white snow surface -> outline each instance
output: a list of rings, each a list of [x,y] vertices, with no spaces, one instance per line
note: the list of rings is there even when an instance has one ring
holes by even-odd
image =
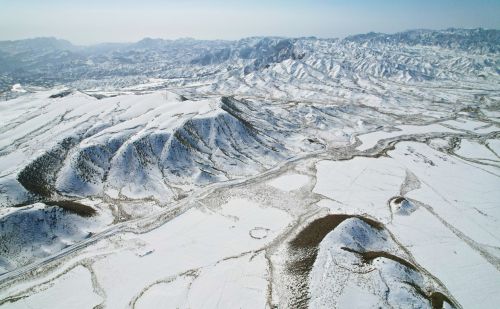
[[[65,309],[70,308],[90,308],[100,304],[103,298],[93,290],[91,275],[87,268],[82,266],[78,266],[59,277],[50,284],[43,285],[38,293],[26,298],[24,298],[12,303],[8,303],[5,307],[18,309],[43,308]]]
[[[285,191],[291,191],[296,190],[302,187],[308,183],[310,179],[308,176],[299,174],[287,174],[274,179],[268,183],[271,186],[279,189]]]

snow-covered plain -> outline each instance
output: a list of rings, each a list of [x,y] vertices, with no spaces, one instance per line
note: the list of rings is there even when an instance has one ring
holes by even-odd
[[[369,34],[338,40],[307,38],[298,39],[254,38],[233,42],[147,40],[115,50],[85,50],[84,68],[71,61],[75,73],[88,70],[75,81],[60,76],[60,86],[43,88],[35,78],[31,84],[18,84],[15,72],[8,72],[0,81],[9,84],[0,105],[0,308],[496,308],[500,302],[500,88],[498,39],[481,30],[454,30],[438,32],[415,31],[394,35]],[[14,57],[30,57],[22,45],[0,44],[0,50]],[[130,53],[143,55],[143,62],[130,58],[126,65],[110,56]],[[61,46],[76,54],[83,51],[60,42]],[[33,58],[33,77],[38,68]],[[133,75],[139,69],[147,76]]]

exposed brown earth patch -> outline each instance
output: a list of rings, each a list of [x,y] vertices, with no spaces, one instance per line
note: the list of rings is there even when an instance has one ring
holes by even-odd
[[[340,224],[347,219],[352,218],[357,218],[364,221],[372,227],[379,230],[384,228],[382,224],[374,220],[360,216],[342,214],[330,215],[314,220],[309,224],[289,243],[290,253],[290,259],[286,267],[288,272],[294,276],[293,282],[287,285],[293,296],[291,300],[291,305],[295,308],[306,308],[309,300],[309,295],[308,276],[316,259],[319,248],[319,244],[327,234],[336,228]]]
[[[66,201],[47,201],[43,202],[47,205],[52,206],[57,206],[62,208],[66,210],[79,215],[83,217],[90,217],[96,214],[96,210],[93,208],[89,206],[73,201],[69,200],[64,200]]]

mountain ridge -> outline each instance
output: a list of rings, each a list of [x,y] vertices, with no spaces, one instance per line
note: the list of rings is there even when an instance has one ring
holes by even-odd
[[[246,38],[236,41],[179,40],[145,39],[135,43],[123,44],[103,44],[89,47],[59,48],[70,43],[51,38],[38,49],[33,49],[34,41],[30,41],[27,48],[24,40],[13,43],[0,42],[0,89],[3,98],[19,95],[11,90],[13,85],[52,87],[59,84],[67,85],[82,90],[106,87],[112,90],[136,85],[151,78],[164,79],[166,87],[176,87],[182,84],[224,83],[233,79],[248,80],[252,75],[265,75],[286,62],[294,67],[305,66],[308,72],[316,71],[325,74],[335,72],[353,81],[359,75],[377,77],[383,76],[397,80],[454,79],[457,74],[486,77],[499,74],[500,30],[464,29],[443,31],[423,30],[409,31],[393,35],[377,34],[367,34],[338,39],[259,37]],[[452,73],[448,67],[439,67],[444,62],[461,69]],[[322,67],[321,62],[329,62],[328,66],[337,68],[333,70]],[[20,46],[17,54],[15,44]]]

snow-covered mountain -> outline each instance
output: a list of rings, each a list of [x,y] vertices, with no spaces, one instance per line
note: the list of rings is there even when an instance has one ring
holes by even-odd
[[[335,76],[346,75],[352,79],[359,75],[405,79],[435,79],[452,78],[457,75],[474,77],[498,74],[498,58],[500,35],[499,30],[465,29],[451,29],[444,31],[434,31],[418,30],[389,35],[373,33],[348,37],[342,40],[307,38],[292,39],[278,38],[251,38],[238,41],[201,41],[190,39],[168,40],[147,38],[135,43],[102,44],[88,47],[75,46],[66,41],[50,38],[0,42],[0,86],[2,91],[9,90],[12,84],[18,83],[42,86],[51,86],[63,83],[82,89],[98,86],[118,87],[134,85],[147,78],[163,78],[171,85],[190,82],[216,83],[231,78],[245,79],[246,74],[275,66],[287,60],[296,65],[304,65],[314,71],[329,72]],[[327,70],[321,65],[327,65]]]
[[[451,49],[457,49],[475,53],[498,53],[500,50],[499,39],[500,41],[500,34],[498,30],[472,29],[456,29],[452,28],[444,31],[424,30],[413,30],[389,35],[381,33],[372,33],[350,36],[345,39],[349,41],[371,44],[377,43],[384,44],[422,46],[433,46]]]
[[[146,307],[353,308],[363,303],[375,307],[457,308],[493,308],[499,301],[500,271],[498,189],[500,185],[500,30],[452,29],[441,31],[419,30],[387,35],[372,33],[339,39],[256,37],[233,41],[216,41],[145,39],[138,42],[78,46],[53,38],[0,42],[0,308],[23,308],[38,304],[48,307]],[[69,295],[56,305],[53,295]]]

